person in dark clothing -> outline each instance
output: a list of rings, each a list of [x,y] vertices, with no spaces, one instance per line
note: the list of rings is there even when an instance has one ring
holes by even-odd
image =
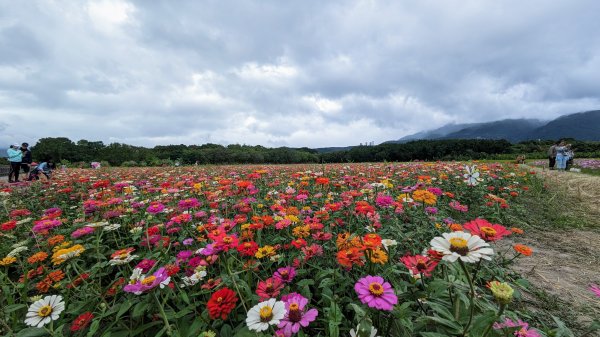
[[[560,143],[560,141],[558,141],[550,147],[548,151],[549,164],[549,168],[550,170],[554,170],[556,162],[556,159],[557,153],[556,149]]]
[[[39,180],[40,173],[44,174],[47,180],[50,180],[51,178],[52,171],[55,167],[54,163],[50,160],[52,159],[47,159],[42,162],[32,169],[27,180],[30,181],[35,180]]]
[[[32,161],[32,156],[31,152],[28,148],[28,143],[22,143],[21,148],[22,154],[21,169],[24,174],[23,180],[27,179]]]

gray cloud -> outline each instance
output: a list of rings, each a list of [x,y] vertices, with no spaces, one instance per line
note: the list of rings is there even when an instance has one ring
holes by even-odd
[[[159,144],[238,143],[272,146],[337,146],[369,141],[381,142],[452,122],[474,122],[523,117],[549,119],[564,114],[599,108],[600,98],[597,83],[600,73],[600,26],[596,16],[600,7],[597,1],[424,1],[232,1],[141,1],[113,0],[54,2],[40,0],[28,2],[0,2],[0,119],[2,126],[0,142],[23,141],[34,143],[38,138],[54,136],[151,146]]]

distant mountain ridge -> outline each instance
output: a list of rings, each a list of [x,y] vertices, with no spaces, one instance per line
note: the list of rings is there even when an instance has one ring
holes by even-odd
[[[550,121],[543,121],[535,119],[508,119],[483,123],[459,124],[449,124],[437,129],[420,132],[385,143],[402,143],[414,140],[427,139],[505,139],[512,142],[518,142],[527,140],[544,139],[574,138],[579,140],[600,141],[600,110],[594,110],[562,116]]]

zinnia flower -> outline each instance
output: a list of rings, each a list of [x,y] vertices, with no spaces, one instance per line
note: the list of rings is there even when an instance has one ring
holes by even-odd
[[[430,278],[432,272],[435,268],[438,263],[437,261],[433,260],[426,256],[418,255],[412,256],[406,255],[400,259],[403,264],[415,275],[420,275],[421,273]]]
[[[475,220],[468,222],[463,225],[463,228],[470,231],[472,235],[476,235],[487,241],[495,241],[499,240],[503,237],[512,234],[512,232],[501,225],[497,224],[493,224],[484,219],[477,218]]]
[[[456,232],[448,233],[442,233],[443,237],[436,237],[430,241],[432,249],[438,251],[444,255],[442,259],[446,261],[453,262],[459,259],[462,261],[472,263],[479,261],[481,259],[491,260],[491,256],[493,252],[492,248],[489,248],[489,244],[484,241],[478,236],[460,231]]]
[[[62,296],[58,295],[50,295],[52,296],[47,296],[42,299],[35,301],[28,309],[26,316],[25,323],[30,326],[40,328],[54,320],[58,319],[61,312],[64,311],[65,307]]]
[[[516,252],[525,256],[531,256],[533,252],[533,250],[529,247],[525,245],[519,244],[517,244],[513,246],[513,248]]]
[[[294,267],[288,266],[290,267],[284,267],[280,268],[274,273],[273,278],[278,279],[280,282],[285,283],[291,283],[296,274],[296,271]]]
[[[318,312],[315,308],[305,311],[305,308],[308,303],[308,299],[299,294],[294,293],[285,297],[285,307],[287,311],[283,320],[279,323],[278,328],[282,329],[284,336],[289,337],[296,333],[300,330],[300,327],[306,327],[317,318]]]
[[[270,325],[274,325],[279,324],[281,320],[285,317],[286,311],[284,302],[272,298],[268,300],[259,303],[250,309],[247,316],[246,321],[249,330],[260,332],[268,329]]]
[[[474,186],[478,184],[479,184],[480,179],[481,180],[479,171],[477,169],[476,165],[472,165],[474,166],[465,166],[466,173],[462,176],[466,179],[464,181],[470,186]]]
[[[366,304],[370,307],[387,311],[391,311],[396,303],[397,304],[398,300],[390,283],[384,281],[383,277],[377,276],[371,276],[369,275],[358,280],[354,287],[357,294],[362,303]]]
[[[207,303],[207,306],[209,313],[210,318],[213,319],[222,318],[220,319],[225,320],[230,312],[235,309],[238,299],[235,292],[228,288],[222,288],[211,295],[211,297]]]
[[[73,322],[70,329],[73,333],[80,330],[84,328],[88,325],[89,325],[92,320],[95,316],[90,312],[85,312],[77,317]]]
[[[54,265],[57,265],[62,263],[74,257],[78,257],[81,253],[85,251],[85,248],[81,245],[78,244],[71,247],[57,250],[53,255],[52,257],[52,261]]]
[[[257,295],[263,300],[270,298],[277,297],[282,289],[283,289],[284,285],[279,279],[272,277],[264,281],[259,281],[256,291]]]
[[[150,290],[158,286],[162,288],[170,282],[170,278],[164,266],[156,271],[153,275],[144,277],[142,279],[141,275],[133,275],[132,281],[133,283],[126,285],[123,289],[124,291],[133,293],[139,295],[146,291]],[[141,273],[141,269],[135,268],[134,273],[137,269]]]

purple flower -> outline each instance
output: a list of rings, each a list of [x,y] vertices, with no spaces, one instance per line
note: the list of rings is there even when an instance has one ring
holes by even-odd
[[[307,327],[311,322],[315,320],[318,315],[318,311],[315,308],[305,311],[305,308],[308,303],[308,299],[297,293],[293,293],[281,298],[285,303],[286,312],[285,316],[278,325],[278,327],[285,337],[289,337],[298,332],[301,327]]]
[[[296,271],[294,267],[288,266],[289,267],[284,267],[280,268],[274,273],[273,277],[283,283],[291,283],[296,274]]]
[[[94,227],[83,227],[75,230],[71,235],[72,238],[79,238],[79,237],[93,233],[95,229]]]
[[[388,282],[385,282],[383,278],[379,276],[371,276],[369,275],[358,280],[354,287],[357,294],[362,303],[366,304],[370,307],[386,311],[390,311],[393,310],[393,306],[398,302],[397,296],[395,295],[394,290]]]
[[[378,195],[376,199],[376,202],[377,206],[382,207],[387,207],[391,206],[394,202],[394,198],[388,195]]]
[[[188,246],[193,244],[194,240],[193,238],[187,238],[185,239],[184,239],[182,243],[184,244],[182,245]]]
[[[141,269],[143,273],[147,273],[155,264],[156,262],[155,260],[147,259],[143,259],[143,260],[139,262],[135,268],[137,268]]]
[[[600,297],[600,287],[598,285],[592,284],[589,289],[591,291],[598,297]]]
[[[150,276],[141,277],[137,278],[133,278],[134,283],[126,285],[123,289],[124,291],[132,293],[139,295],[156,287],[159,286],[162,288],[170,282],[170,277],[164,267],[162,267],[155,272]]]
[[[426,213],[431,214],[436,214],[438,213],[438,209],[435,207],[426,207],[425,210]]]

